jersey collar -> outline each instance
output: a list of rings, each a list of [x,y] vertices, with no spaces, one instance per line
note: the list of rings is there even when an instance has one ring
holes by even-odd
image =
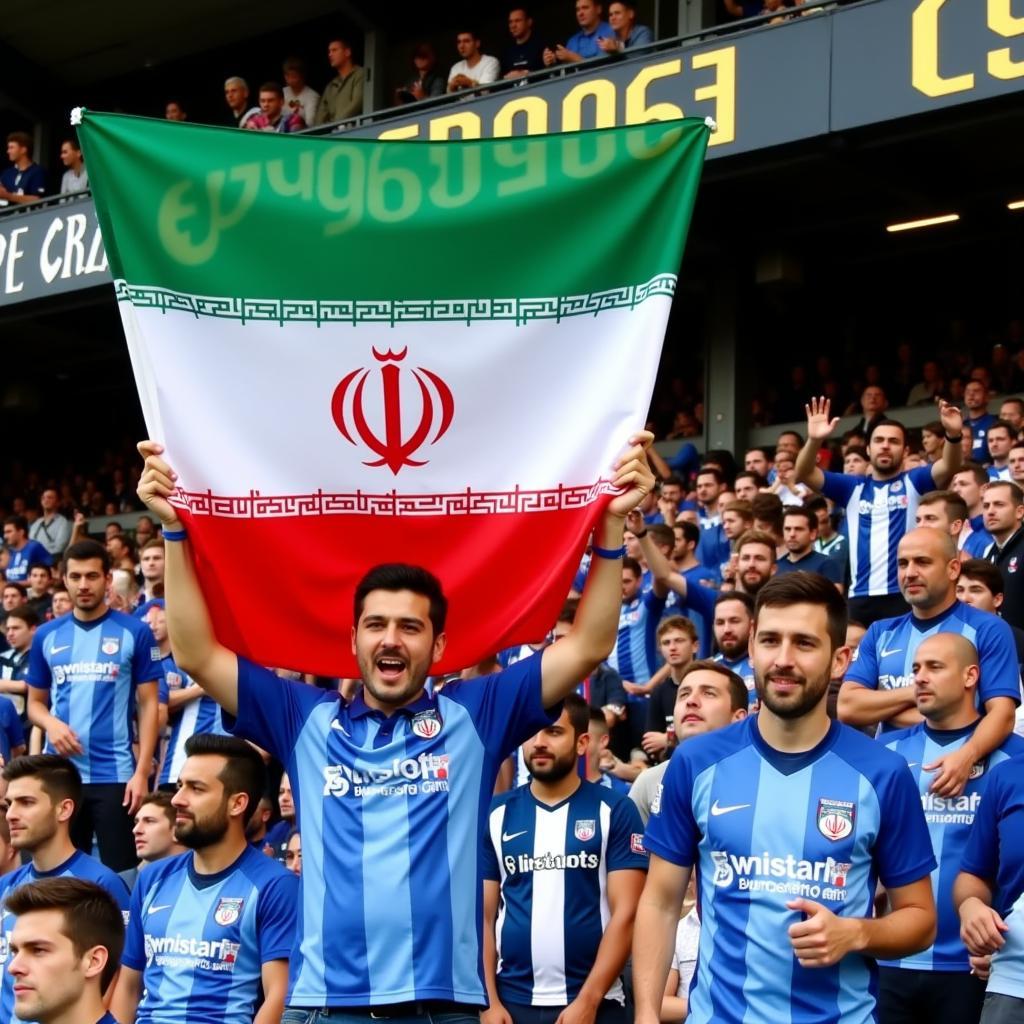
[[[757,726],[757,715],[750,715],[747,720],[754,745],[760,754],[781,774],[789,776],[811,765],[825,754],[835,744],[843,728],[838,721],[833,720],[828,731],[820,742],[815,747],[803,752],[791,753],[780,751],[770,745],[763,739]]]
[[[925,619],[921,619],[913,615],[913,611],[909,613],[911,621],[915,629],[922,631],[926,631],[930,630],[950,617],[964,606],[959,600],[955,600],[951,606],[939,614]]]
[[[980,716],[968,725],[956,729],[948,730],[939,730],[932,727],[925,720],[924,727],[924,733],[935,742],[943,746],[970,735],[975,731],[981,720]]]
[[[360,689],[349,706],[348,711],[350,718],[357,719],[367,717],[374,717],[382,719],[387,717],[380,711],[369,707],[364,700],[362,688]],[[403,714],[410,718],[420,712],[433,709],[436,703],[436,699],[424,690],[420,697],[412,703],[397,709],[396,713]]]

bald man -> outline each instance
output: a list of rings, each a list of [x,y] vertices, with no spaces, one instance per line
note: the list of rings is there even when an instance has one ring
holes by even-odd
[[[955,590],[961,562],[951,534],[926,526],[908,532],[898,544],[898,587],[912,610],[905,615],[872,623],[861,642],[840,689],[837,707],[840,720],[859,727],[881,724],[882,734],[921,723],[922,717],[917,705],[913,671],[914,658],[921,641],[937,633],[956,633],[971,639],[979,651],[980,677],[976,689],[976,707],[984,714],[970,738],[962,747],[942,754],[933,782],[935,795],[947,797],[961,795],[974,765],[996,750],[1012,732],[1016,709],[1020,702],[1020,673],[1011,629],[999,617],[957,601]]]
[[[992,767],[1010,757],[1024,753],[1024,740],[1012,734],[987,756],[975,761],[962,795],[942,797],[933,792],[939,761],[969,744],[981,721],[975,698],[981,673],[977,648],[961,633],[938,632],[921,641],[912,660],[914,700],[922,721],[909,728],[887,734],[884,744],[905,758],[917,782],[938,868],[931,874],[939,921],[935,945],[902,960],[879,962],[879,1024],[974,1024],[979,1020],[986,984],[970,972],[969,954],[960,937],[960,921],[952,899],[953,887],[972,824]]]

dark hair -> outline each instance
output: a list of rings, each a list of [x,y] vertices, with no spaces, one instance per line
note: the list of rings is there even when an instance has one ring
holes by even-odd
[[[40,619],[38,612],[28,602],[14,608],[7,613],[7,619],[14,618],[20,619],[30,628],[38,626]]]
[[[6,140],[9,143],[13,142],[25,148],[32,150],[33,142],[32,136],[25,132],[21,131],[13,131],[8,134]]]
[[[15,581],[8,580],[3,583],[3,589],[13,588],[17,590],[21,596],[22,600],[25,601],[27,592],[25,586]]]
[[[684,482],[678,475],[670,474],[661,481],[661,486],[675,486],[684,487]]]
[[[872,436],[880,427],[891,427],[898,428],[901,432],[905,445],[907,437],[907,429],[903,423],[897,420],[888,418],[883,418],[874,424],[869,431],[867,439],[869,444]]]
[[[779,433],[776,445],[777,447],[778,439],[787,436],[791,436],[796,438],[800,446],[802,447],[804,443],[803,437],[797,430],[784,430]]]
[[[951,522],[957,520],[965,520],[968,516],[968,507],[962,498],[954,492],[946,490],[933,490],[922,495],[918,502],[918,506],[928,506],[943,503]]]
[[[781,533],[783,525],[783,504],[777,494],[767,493],[762,493],[755,496],[751,503],[753,518],[769,524],[776,533]]]
[[[352,51],[353,48],[351,42],[343,35],[335,34],[328,42],[328,44],[333,43],[339,43],[342,47]]]
[[[283,99],[283,89],[280,84],[275,81],[268,81],[259,86],[259,92],[272,92]]]
[[[70,136],[63,139],[61,145],[65,144],[69,145],[78,152],[81,152],[81,146],[76,138]],[[46,488],[50,490],[56,490],[53,488]]]
[[[981,558],[972,558],[962,561],[960,568],[960,576],[980,583],[988,589],[994,597],[1005,593],[1005,582],[1001,571],[995,564]]]
[[[742,604],[751,618],[754,616],[754,600],[745,592],[733,590],[734,591],[722,591],[717,594],[714,604],[714,608],[717,609],[719,605],[731,601],[737,601]]]
[[[922,432],[926,431],[938,437],[944,437],[945,433],[945,429],[941,421],[937,420],[933,421],[929,421],[920,428]]]
[[[557,622],[563,622],[574,623],[575,618],[579,605],[579,599],[574,598],[566,601],[563,606],[556,621]]]
[[[986,469],[976,462],[969,461],[964,463],[953,474],[954,477],[964,472],[970,472],[978,485],[983,486],[989,483],[990,479]]]
[[[7,782],[22,778],[38,778],[43,790],[55,804],[69,798],[77,809],[81,805],[82,793],[82,781],[78,769],[69,759],[53,754],[36,754],[17,757],[8,762],[3,768],[2,775]]]
[[[698,671],[712,672],[722,676],[727,679],[732,711],[745,710],[749,707],[750,700],[748,688],[742,678],[723,664],[709,659],[704,659],[690,662],[681,674],[679,685],[691,674]]]
[[[720,467],[714,464],[705,464],[700,467],[696,474],[696,478],[705,475],[712,475],[718,485],[724,485],[726,481],[725,475]]]
[[[823,607],[827,614],[827,627],[831,650],[834,651],[845,643],[848,615],[845,601],[832,582],[815,572],[796,571],[772,577],[759,591],[755,605],[755,622],[763,608],[787,607],[798,604],[813,604]]]
[[[869,461],[868,451],[865,447],[858,445],[849,445],[843,457],[853,454],[865,461]]]
[[[4,525],[13,525],[18,531],[27,533],[29,526],[26,516],[14,514],[7,516],[4,520]]]
[[[689,520],[678,520],[673,526],[682,529],[684,541],[695,544],[699,544],[701,536],[700,528],[694,523]]]
[[[306,76],[306,67],[305,63],[300,57],[290,56],[284,60],[282,67],[283,72],[294,71]]]
[[[460,35],[466,34],[471,36],[471,37],[479,42],[481,38],[479,31],[474,27],[468,27],[464,25],[456,29],[456,38]]]
[[[742,479],[748,479],[752,480],[755,486],[760,489],[768,484],[763,476],[754,471],[744,470],[736,474],[734,485]],[[756,449],[760,451],[761,449]]]
[[[826,499],[820,495],[816,495],[807,500],[803,507],[815,513],[820,509],[828,510],[828,504]]]
[[[448,605],[439,580],[425,568],[402,563],[389,563],[376,566],[368,571],[357,585],[354,597],[354,622],[357,626],[368,594],[377,589],[392,592],[407,590],[428,598],[430,607],[429,616],[435,637],[444,631]]]
[[[682,632],[695,644],[698,639],[696,627],[691,620],[681,615],[673,615],[661,620],[656,630],[656,638],[659,642],[665,633],[675,630]]]
[[[1024,413],[1024,399],[1016,396],[1011,396],[1003,399],[1001,404],[1004,405],[1008,403],[1015,403],[1023,415]]]
[[[600,709],[591,707],[589,710],[588,730],[593,727],[597,726],[597,731],[602,735],[607,735],[610,731],[604,712]]]
[[[68,564],[72,560],[84,561],[93,560],[100,560],[104,575],[111,571],[111,557],[105,546],[92,539],[86,539],[77,542],[66,549],[63,556],[63,562],[66,573]]]
[[[172,804],[173,793],[164,791],[158,791],[146,795],[142,802],[141,806],[151,805],[159,807],[163,811],[173,829],[176,818],[176,811]]]
[[[225,758],[226,764],[217,777],[223,783],[227,797],[243,793],[247,796],[247,805],[243,823],[245,825],[256,811],[262,795],[267,789],[266,769],[262,759],[253,747],[240,738],[207,733],[195,733],[185,743],[185,753],[187,757],[200,756],[219,756]]]
[[[986,491],[990,491],[996,487],[1005,487],[1009,489],[1012,501],[1017,506],[1024,504],[1024,492],[1019,485],[1010,480],[996,479],[990,481]]]
[[[588,731],[590,712],[589,706],[584,698],[575,693],[570,693],[564,698],[563,707],[567,713],[574,732],[577,737]]]
[[[675,545],[675,536],[672,528],[663,523],[656,523],[648,527],[647,531],[652,541],[659,547],[667,547],[670,552]]]
[[[986,431],[986,435],[994,429],[1005,429],[1011,439],[1015,437],[1016,433],[1012,425],[1004,419],[998,419],[988,427]]]
[[[63,920],[62,934],[71,941],[76,956],[81,956],[92,947],[101,946],[108,951],[108,959],[100,978],[100,992],[106,991],[119,969],[124,943],[125,926],[123,914],[113,897],[106,889],[92,882],[69,876],[42,879],[17,886],[6,898],[5,907],[18,918],[30,913],[54,910],[62,912]]]
[[[631,573],[639,578],[643,575],[643,570],[639,561],[631,557],[627,556],[623,558],[622,568],[631,572]]]
[[[816,515],[813,511],[803,506],[791,505],[786,505],[783,510],[783,519],[793,516],[803,518],[811,531],[817,531],[818,527],[818,523]]]

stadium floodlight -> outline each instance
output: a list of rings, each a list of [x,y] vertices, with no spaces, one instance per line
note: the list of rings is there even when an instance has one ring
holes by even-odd
[[[960,220],[960,215],[953,213],[910,221],[891,224],[886,226],[886,231],[890,233],[895,233],[943,224],[955,222]]]
[[[1012,201],[1007,204],[1007,209],[1013,211],[1020,210],[1024,209],[1024,199]]]

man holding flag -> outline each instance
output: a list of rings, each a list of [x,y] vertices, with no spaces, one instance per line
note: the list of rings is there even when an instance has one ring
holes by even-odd
[[[615,642],[620,601],[624,520],[654,486],[645,455],[652,435],[639,432],[614,467],[610,482],[616,490],[595,530],[592,569],[571,632],[557,644],[495,676],[447,686],[441,695],[425,692],[425,678],[444,653],[446,601],[438,580],[424,569],[405,565],[376,566],[356,586],[351,644],[364,685],[350,705],[316,689],[287,681],[218,644],[196,574],[187,534],[170,499],[178,479],[155,441],[139,444],[146,463],[138,494],[162,523],[167,549],[165,578],[168,626],[177,661],[224,709],[226,727],[276,754],[290,775],[303,836],[304,856],[298,947],[291,960],[286,1022],[313,1021],[314,1012],[345,1008],[346,1016],[403,1021],[473,1021],[486,1001],[480,950],[481,894],[479,843],[498,766],[519,744],[557,717],[560,701],[610,653]]]

